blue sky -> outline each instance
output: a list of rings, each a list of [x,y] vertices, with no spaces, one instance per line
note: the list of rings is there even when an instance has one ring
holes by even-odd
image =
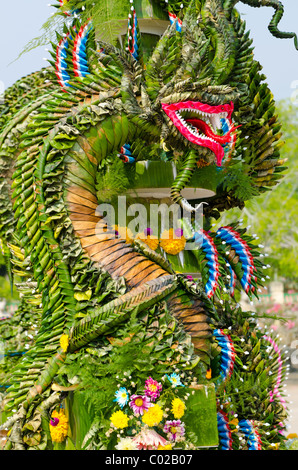
[[[6,1],[1,7],[0,30],[0,92],[10,86],[17,80],[26,75],[43,67],[48,63],[42,59],[50,56],[43,46],[28,53],[15,60],[26,45],[31,39],[41,34],[41,26],[55,9],[47,7],[51,0],[14,0],[12,9],[10,2]],[[272,8],[253,8],[238,2],[237,8],[245,19],[254,39],[255,57],[263,66],[263,73],[267,76],[267,80],[276,100],[290,98],[298,89],[298,52],[294,46],[293,39],[276,39],[269,32],[267,28],[274,11]],[[298,0],[282,0],[286,11],[280,25],[280,29],[286,31],[295,31],[298,35]]]

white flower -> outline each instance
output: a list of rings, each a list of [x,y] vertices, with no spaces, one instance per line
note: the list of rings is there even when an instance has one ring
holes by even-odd
[[[138,450],[137,447],[136,443],[132,439],[128,437],[123,437],[125,438],[121,438],[118,443],[115,447],[118,450]]]

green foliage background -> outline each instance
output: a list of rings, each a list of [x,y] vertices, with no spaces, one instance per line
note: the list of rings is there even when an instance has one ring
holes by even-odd
[[[284,279],[288,287],[297,288],[298,284],[298,188],[298,140],[297,136],[298,114],[298,107],[288,99],[278,102],[279,117],[283,125],[283,139],[285,143],[281,150],[281,158],[287,158],[288,169],[281,183],[271,191],[249,200],[243,210],[233,209],[225,213],[219,221],[220,225],[243,218],[243,226],[251,226],[248,232],[257,234],[260,244],[264,245],[264,252],[268,253],[268,263],[272,267],[267,271],[271,278]]]

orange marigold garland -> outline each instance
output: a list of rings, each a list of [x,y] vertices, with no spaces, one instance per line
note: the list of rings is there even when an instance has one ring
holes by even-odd
[[[152,234],[152,229],[148,228],[144,230],[145,231],[137,234],[136,238],[139,239],[145,243],[151,249],[155,251],[158,247],[159,246],[159,242],[158,237]]]
[[[185,247],[186,243],[186,239],[183,234],[183,230],[179,228],[179,229],[174,230],[172,227],[171,229],[164,231],[161,236],[160,243],[160,247],[167,253],[172,255],[176,255],[182,251]]]

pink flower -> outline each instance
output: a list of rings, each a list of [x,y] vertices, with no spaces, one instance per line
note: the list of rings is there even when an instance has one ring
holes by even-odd
[[[144,411],[147,411],[152,404],[151,404],[150,400],[147,396],[137,395],[132,395],[130,400],[129,405],[132,409],[135,415],[136,416],[143,415]]]
[[[145,383],[146,388],[145,389],[145,395],[150,397],[154,402],[155,400],[155,399],[159,397],[162,389],[162,387],[161,383],[158,382],[150,377],[149,378]]]
[[[291,329],[295,327],[295,322],[293,321],[288,321],[285,326],[288,328],[286,329]]]
[[[158,449],[159,446],[164,446],[168,444],[168,441],[161,436],[153,429],[147,427],[143,427],[139,433],[138,435],[133,438],[133,442],[137,445],[138,450],[147,450]]]
[[[170,440],[171,441],[175,441],[184,435],[185,433],[184,423],[183,423],[179,420],[173,420],[169,421],[166,421],[165,425],[164,426],[164,432],[166,432]]]
[[[55,426],[54,427],[58,425],[59,423],[59,419],[55,417],[54,418],[50,420],[50,421],[51,426]]]

